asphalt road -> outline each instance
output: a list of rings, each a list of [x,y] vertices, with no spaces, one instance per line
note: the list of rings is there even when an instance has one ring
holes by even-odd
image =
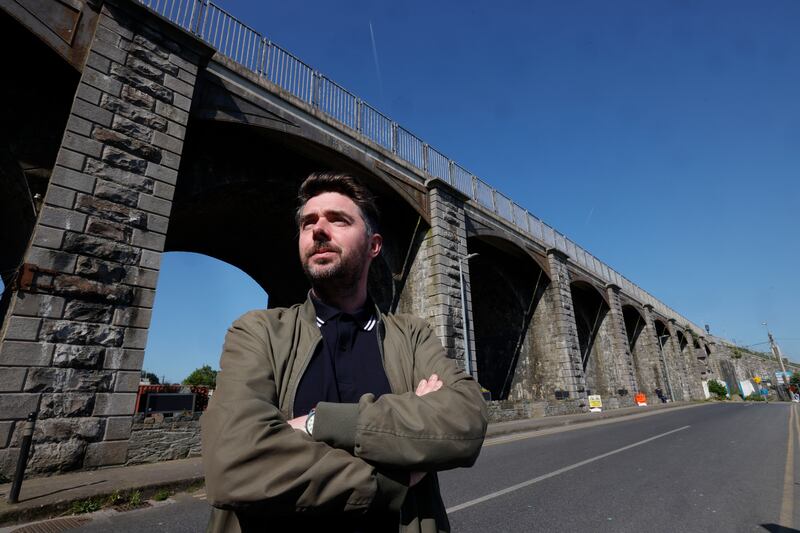
[[[522,435],[488,442],[474,468],[440,473],[440,481],[454,532],[586,531],[595,532],[699,532],[800,531],[800,404],[732,404],[713,404],[658,412],[650,416]],[[176,532],[204,531],[209,509],[201,492],[194,495],[180,495],[176,503],[114,515],[97,515],[92,523],[74,531],[85,532],[139,532],[145,530]],[[790,411],[794,408],[792,453],[788,456]],[[781,530],[780,524],[795,528]]]

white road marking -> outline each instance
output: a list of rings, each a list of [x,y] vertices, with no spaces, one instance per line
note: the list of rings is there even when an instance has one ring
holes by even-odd
[[[642,445],[677,432],[690,428],[690,424],[658,435],[657,435],[617,449],[571,465],[562,468],[543,475],[509,487],[446,509],[446,513],[450,514],[478,504],[518,490],[569,471],[610,456]]]

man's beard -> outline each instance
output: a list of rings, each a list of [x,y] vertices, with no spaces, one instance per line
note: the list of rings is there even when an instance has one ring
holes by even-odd
[[[348,256],[341,255],[341,249],[333,247],[325,242],[316,242],[314,248],[303,258],[302,267],[307,278],[316,292],[346,291],[354,289],[358,284],[363,272],[367,250],[355,251]],[[338,254],[339,260],[335,264],[311,265],[312,255],[320,250],[330,250]]]

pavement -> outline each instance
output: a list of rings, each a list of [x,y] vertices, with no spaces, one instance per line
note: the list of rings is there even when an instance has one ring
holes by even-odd
[[[175,491],[202,484],[204,477],[201,457],[150,464],[112,467],[89,471],[73,472],[50,476],[27,479],[23,482],[18,504],[11,504],[6,501],[11,488],[10,483],[0,485],[0,526],[24,523],[43,518],[68,515],[71,504],[91,498],[104,498],[116,492],[139,490],[145,499],[161,489]],[[703,403],[676,402],[642,407],[623,408],[595,413],[586,413],[502,422],[490,424],[487,431],[487,440],[523,433],[624,417],[648,416],[658,411],[698,405]]]

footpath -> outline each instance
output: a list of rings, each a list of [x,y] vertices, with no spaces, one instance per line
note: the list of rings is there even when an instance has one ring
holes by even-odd
[[[74,503],[92,498],[101,499],[116,494],[139,490],[143,500],[162,490],[176,491],[203,485],[204,479],[201,457],[150,464],[111,467],[90,471],[84,471],[27,479],[23,483],[18,504],[9,504],[7,500],[11,487],[10,483],[0,485],[0,526],[25,523],[37,519],[67,515]],[[502,422],[489,425],[486,438],[487,443],[494,439],[499,441],[526,433],[561,427],[626,417],[636,417],[653,415],[659,411],[703,405],[702,403],[678,402],[641,407],[633,407],[593,413],[586,413]]]

